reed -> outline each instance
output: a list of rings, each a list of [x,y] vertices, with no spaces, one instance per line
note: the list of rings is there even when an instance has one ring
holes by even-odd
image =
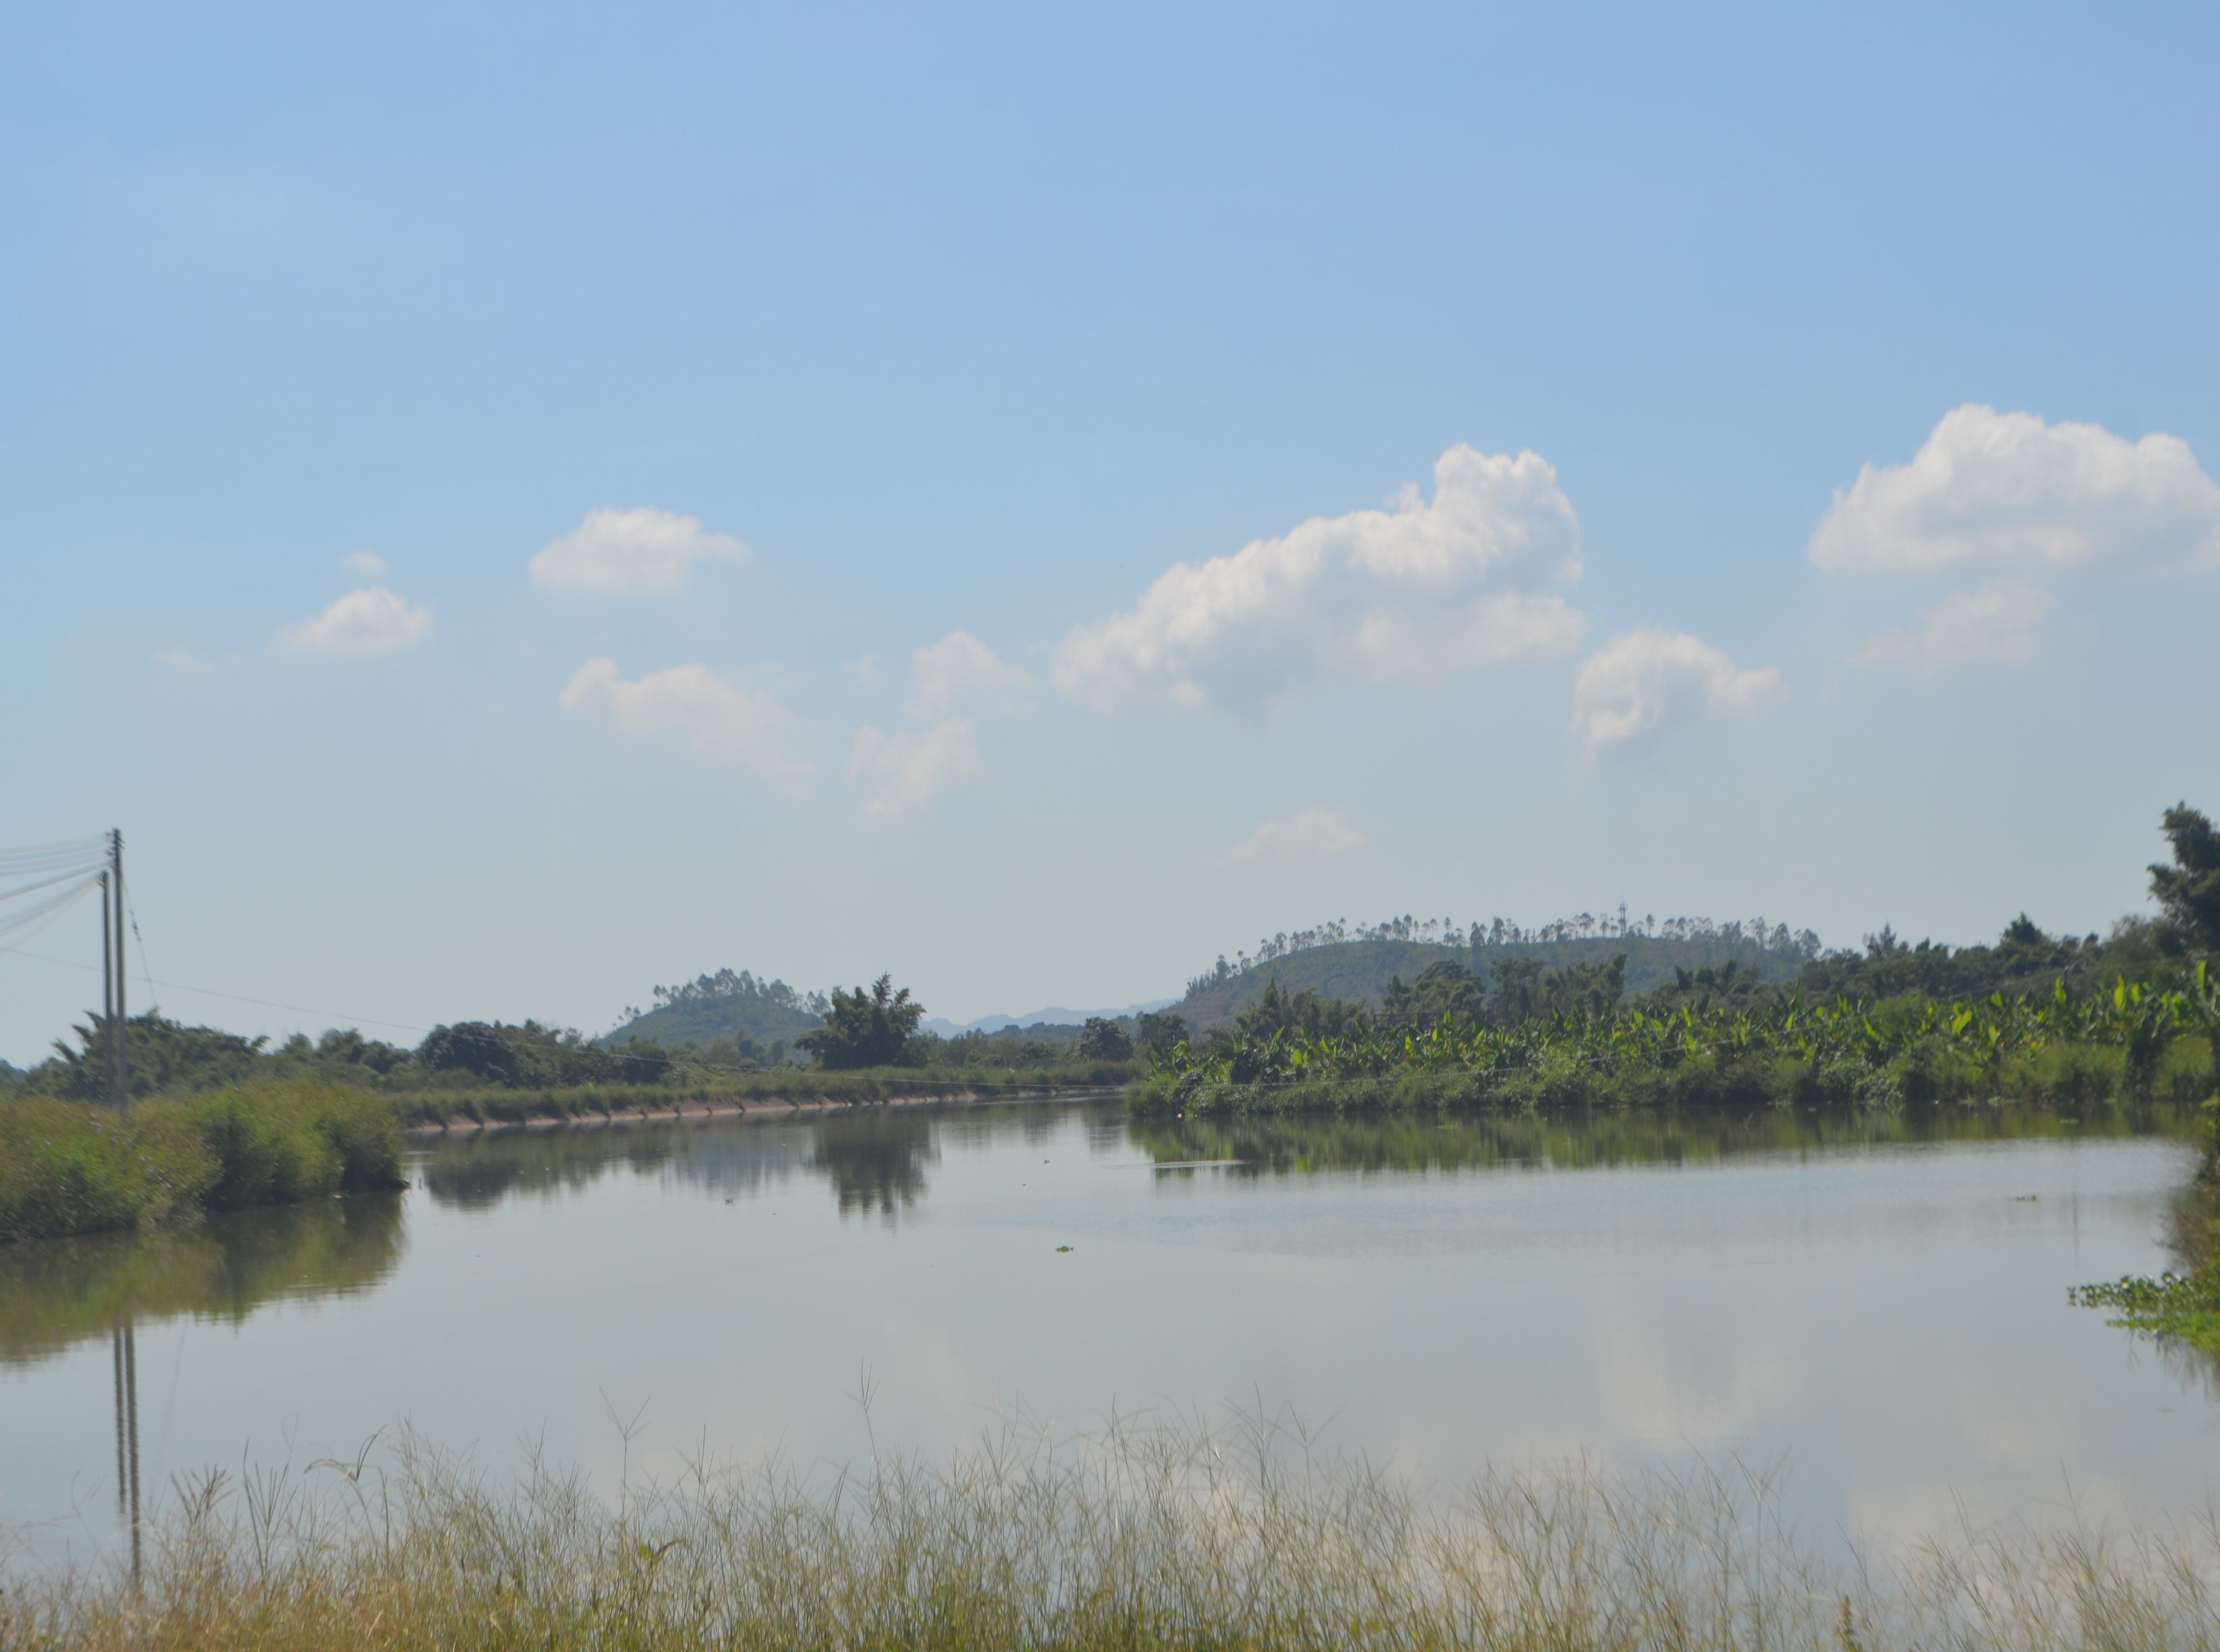
[[[935,1467],[895,1458],[814,1486],[788,1469],[695,1470],[674,1485],[629,1485],[612,1499],[543,1468],[508,1485],[408,1439],[385,1460],[183,1481],[150,1537],[143,1580],[115,1569],[41,1574],[18,1564],[0,1601],[0,1646],[122,1652],[250,1645],[265,1652],[502,1649],[2165,1649],[2220,1646],[2220,1536],[2211,1523],[2138,1532],[1961,1529],[1890,1557],[1826,1559],[1787,1518],[1773,1481],[1743,1470],[1614,1477],[1586,1467],[1487,1475],[1455,1495],[1437,1495],[1361,1465],[1318,1462],[1275,1428],[1113,1430],[1082,1443],[1007,1434]]]

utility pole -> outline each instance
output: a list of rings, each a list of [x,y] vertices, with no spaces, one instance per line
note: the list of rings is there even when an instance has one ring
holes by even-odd
[[[124,938],[124,890],[122,868],[122,842],[120,829],[110,830],[110,865],[106,883],[113,898],[113,937],[115,963],[113,973],[113,1036],[111,1048],[113,1100],[120,1108],[128,1108],[129,1101],[128,1044],[125,977],[127,973]],[[109,951],[104,936],[103,954]]]
[[[111,1103],[115,1102],[115,1064],[114,1053],[116,1033],[113,962],[114,932],[111,920],[112,896],[109,875],[104,871],[98,875],[101,895],[101,934],[103,951],[103,1006],[101,1014],[102,1050],[107,1067],[104,1088]]]

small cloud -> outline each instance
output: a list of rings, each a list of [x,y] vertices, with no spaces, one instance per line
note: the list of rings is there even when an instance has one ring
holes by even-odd
[[[596,658],[581,666],[560,695],[559,704],[567,712],[599,716],[633,733],[676,735],[702,756],[737,760],[764,773],[790,777],[807,772],[808,765],[787,757],[781,742],[789,718],[785,707],[772,695],[751,689],[698,664],[681,665],[625,681],[614,660]]]
[[[1407,678],[1432,683],[1488,663],[1574,647],[1586,621],[1553,588],[1577,582],[1582,567],[1578,521],[1550,464],[1535,452],[1489,456],[1461,444],[1435,464],[1433,498],[1407,486],[1390,508],[1307,520],[1279,538],[1258,539],[1226,556],[1173,565],[1146,588],[1133,609],[1070,632],[1057,653],[1053,674],[1058,688],[1102,704],[1140,697],[1179,706],[1257,705],[1320,680]]]
[[[1864,467],[1850,489],[1840,492],[1809,543],[1810,561],[1824,570],[1862,573],[1927,573],[1961,564],[1984,564],[2026,571],[2108,566],[2158,568],[2220,565],[2220,486],[2201,470],[2184,440],[2163,433],[2130,440],[2092,423],[2047,423],[2035,415],[1968,403],[1945,414],[1909,464]]]
[[[845,663],[842,669],[857,688],[867,689],[876,684],[884,674],[884,663],[877,654],[869,651]]]
[[[1032,684],[1032,677],[1023,669],[1001,662],[988,646],[969,633],[958,629],[936,643],[916,651],[912,660],[917,693],[906,709],[920,718],[944,715],[960,695],[975,692],[1006,701]]]
[[[1689,633],[1645,627],[1606,641],[1582,666],[1575,680],[1573,726],[1591,755],[1608,748],[1631,748],[1648,744],[1672,728],[1713,716],[1744,714],[1779,696],[1783,691],[1777,668],[1738,669],[1722,651]]]
[[[374,552],[361,550],[341,558],[341,566],[349,571],[367,576],[374,576],[385,572],[389,565],[384,558]]]
[[[683,588],[695,563],[708,559],[742,561],[749,554],[745,545],[730,535],[705,532],[699,519],[648,507],[589,511],[578,527],[535,553],[529,564],[534,583],[543,589],[664,593]]]
[[[2041,621],[2057,602],[2049,591],[2021,581],[1989,581],[1975,589],[1954,594],[1920,613],[1920,623],[1911,630],[1891,633],[1877,638],[1851,658],[1855,664],[1902,662],[1924,673],[1933,673],[1962,664],[1986,660],[2016,661],[2030,658],[2035,651]]]
[[[382,586],[374,586],[337,598],[317,615],[284,630],[279,638],[284,646],[293,651],[320,651],[366,658],[405,649],[421,641],[428,631],[432,615],[427,607],[411,607],[400,595]]]
[[[876,789],[866,807],[870,814],[888,820],[918,810],[939,792],[979,773],[982,766],[976,742],[976,721],[968,718],[945,718],[920,731],[899,730],[890,732],[870,726],[857,730],[847,772],[851,782],[869,780]]]
[[[1369,840],[1344,809],[1313,805],[1285,818],[1265,820],[1246,838],[1218,857],[1220,864],[1261,860],[1284,863],[1315,862],[1364,847]]]
[[[166,670],[185,675],[203,674],[214,670],[215,661],[206,657],[196,655],[186,650],[176,648],[164,648],[154,651],[151,658],[154,664]]]

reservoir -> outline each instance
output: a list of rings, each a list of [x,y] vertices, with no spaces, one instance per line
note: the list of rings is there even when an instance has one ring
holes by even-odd
[[[775,1462],[826,1478],[877,1451],[936,1457],[1010,1427],[1081,1437],[1109,1420],[1267,1420],[1314,1455],[1357,1457],[1449,1489],[1488,1464],[1719,1469],[1777,1475],[1803,1527],[1880,1549],[1957,1523],[2192,1516],[2212,1494],[2220,1411],[2208,1362],[2134,1337],[2067,1300],[2071,1286],[2159,1269],[2196,1162],[2186,1115],[2071,1119],[2024,1109],[1824,1121],[1783,1113],[1139,1122],[1105,1099],[420,1138],[404,1192],[219,1218],[190,1231],[0,1248],[0,1525],[16,1557],[86,1557],[116,1542],[119,1429],[135,1433],[146,1512],[159,1518],[175,1475],[372,1456],[404,1426],[502,1476],[535,1453],[608,1487],[702,1460]]]

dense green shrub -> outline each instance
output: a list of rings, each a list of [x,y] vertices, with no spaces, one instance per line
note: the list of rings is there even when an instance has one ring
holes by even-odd
[[[142,1101],[123,1115],[101,1106],[41,1096],[16,1096],[0,1101],[0,1240],[155,1225],[206,1209],[228,1210],[397,1184],[402,1146],[401,1127],[390,1107],[374,1094],[342,1087],[296,1082],[253,1085],[183,1101]]]
[[[0,1101],[0,1241],[158,1223],[197,1208],[217,1175],[216,1163],[204,1144],[171,1110],[149,1109],[127,1120],[103,1108],[53,1098],[27,1096]]]

